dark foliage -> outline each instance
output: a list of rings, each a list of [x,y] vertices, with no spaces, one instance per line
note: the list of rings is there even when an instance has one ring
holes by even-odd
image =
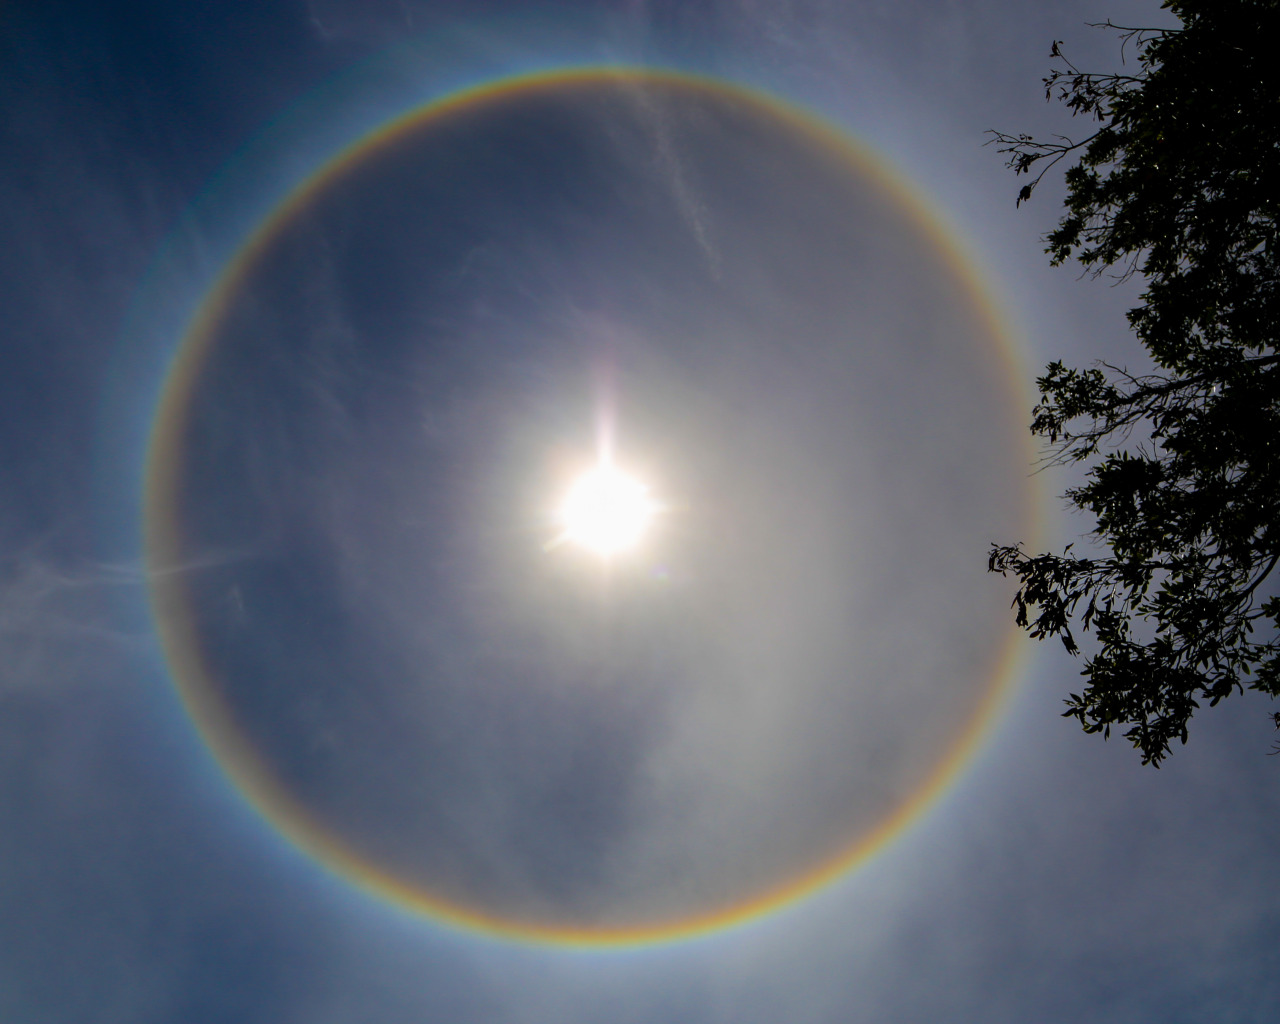
[[[1154,373],[1132,373],[1104,363],[1083,371],[1052,362],[1041,377],[1031,430],[1047,444],[1047,462],[1088,464],[1086,482],[1065,494],[1071,505],[1092,514],[1099,556],[1027,554],[1020,545],[992,547],[989,568],[1017,578],[1016,621],[1036,638],[1058,636],[1073,655],[1078,649],[1073,623],[1098,641],[1083,668],[1085,687],[1065,702],[1088,733],[1122,727],[1146,763],[1159,764],[1175,738],[1185,743],[1189,719],[1198,707],[1247,688],[1280,694],[1280,603],[1272,575],[1280,555],[1280,356],[1277,352],[1280,171],[1280,0],[1168,0],[1181,25],[1163,30],[1105,25],[1119,34],[1128,73],[1096,74],[1077,70],[1055,42],[1046,90],[1094,128],[1082,141],[991,133],[1015,172],[1032,176],[1017,198],[1026,201],[1049,168],[1067,158],[1065,216],[1045,240],[1053,264],[1074,260],[1091,272],[1142,276],[1146,287],[1128,320],[1154,365]]]

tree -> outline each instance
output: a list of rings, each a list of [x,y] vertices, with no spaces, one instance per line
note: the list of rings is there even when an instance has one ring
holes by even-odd
[[[1180,24],[1170,28],[1104,27],[1119,33],[1126,72],[1102,74],[1079,71],[1054,42],[1045,90],[1094,129],[1082,140],[991,133],[1014,171],[1031,178],[1017,196],[1024,203],[1050,168],[1067,159],[1065,214],[1045,239],[1054,266],[1073,260],[1091,274],[1140,275],[1146,287],[1127,319],[1154,364],[1150,372],[1132,372],[1103,362],[1083,371],[1052,362],[1041,377],[1030,431],[1044,441],[1047,464],[1084,464],[1084,483],[1065,492],[1070,504],[1093,515],[1096,553],[1028,554],[1020,544],[992,547],[988,568],[1017,578],[1016,622],[1036,638],[1058,636],[1072,655],[1079,650],[1072,624],[1095,635],[1081,693],[1070,694],[1065,712],[1092,734],[1121,726],[1146,763],[1158,766],[1175,738],[1185,743],[1194,710],[1246,689],[1280,694],[1280,602],[1273,574],[1280,556],[1280,393],[1280,238],[1276,237],[1280,189],[1280,0],[1165,0]]]

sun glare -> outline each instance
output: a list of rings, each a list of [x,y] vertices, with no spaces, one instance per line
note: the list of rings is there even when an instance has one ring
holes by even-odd
[[[606,465],[601,465],[580,477],[573,485],[560,508],[561,540],[578,544],[606,557],[619,553],[636,545],[646,531],[657,509],[646,486]]]

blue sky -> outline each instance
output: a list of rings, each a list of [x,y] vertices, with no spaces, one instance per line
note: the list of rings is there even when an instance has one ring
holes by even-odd
[[[410,1021],[1257,1021],[1280,1011],[1277,760],[1265,702],[1235,698],[1195,721],[1190,743],[1154,772],[1121,741],[1085,736],[1058,715],[1079,667],[1064,651],[1021,641],[1007,693],[956,777],[869,859],[798,901],[725,930],[638,949],[583,950],[480,934],[416,914],[370,891],[249,802],[228,776],[228,742],[208,744],[178,697],[147,596],[197,606],[198,636],[267,771],[347,845],[418,885],[488,911],[587,922],[679,918],[762,892],[875,822],[939,762],[981,698],[1007,634],[1006,593],[981,570],[1027,485],[1039,488],[1045,542],[1061,546],[1089,528],[1059,510],[1063,475],[1035,477],[1018,428],[1046,360],[1140,362],[1122,317],[1136,290],[1049,268],[1038,239],[1056,215],[1049,183],[1024,209],[984,130],[1069,131],[1039,85],[1054,38],[1086,65],[1113,67],[1115,41],[1084,23],[1162,19],[1154,4],[764,0],[566,4],[324,0],[255,3],[9,3],[0,4],[0,209],[5,210],[0,345],[0,1019],[17,1022]],[[659,65],[741,84],[818,114],[865,149],[884,177],[799,143],[785,119],[641,79],[616,107],[515,108],[468,121],[445,148],[427,128],[399,167],[375,160],[289,222],[245,276],[183,423],[180,559],[147,563],[141,528],[144,453],[166,371],[196,308],[240,245],[300,181],[386,120],[459,86],[569,63]],[[601,414],[668,505],[643,576],[619,565],[607,587],[582,553],[543,549],[558,471],[591,450]],[[997,356],[965,291],[974,275],[1006,326],[1013,362]],[[941,225],[961,259],[938,257],[931,225]]]

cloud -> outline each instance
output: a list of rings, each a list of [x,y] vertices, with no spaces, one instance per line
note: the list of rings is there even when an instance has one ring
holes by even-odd
[[[633,158],[654,164],[660,178],[664,182],[684,224],[691,233],[706,259],[707,268],[713,279],[720,280],[722,259],[715,243],[715,227],[707,204],[696,181],[688,158],[681,151],[677,130],[683,135],[697,126],[684,123],[689,116],[689,109],[670,95],[656,92],[642,80],[625,81],[626,96],[633,102],[640,124],[645,128],[650,151],[635,154]]]
[[[386,45],[420,28],[416,11],[421,5],[404,0],[306,0],[306,21],[317,37],[326,44],[343,43],[356,43],[364,45]]]
[[[77,564],[40,555],[40,544],[33,544],[0,560],[0,667],[0,690],[10,692],[32,688],[60,690],[73,681],[82,681],[106,654],[116,657],[134,655],[148,643],[147,635],[128,631],[114,624],[111,606],[121,599],[138,602],[144,578],[138,569],[121,566]]]

